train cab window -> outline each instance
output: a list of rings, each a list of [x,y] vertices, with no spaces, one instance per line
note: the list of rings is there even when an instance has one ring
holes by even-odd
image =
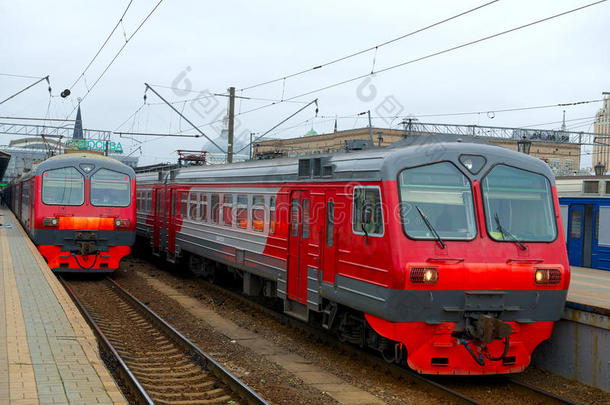
[[[431,240],[439,238],[446,240],[472,240],[476,235],[476,229],[475,215],[471,184],[467,177],[450,162],[441,162],[428,165],[405,169],[400,172],[399,179],[400,214],[405,232],[410,238]]]
[[[555,240],[557,233],[551,186],[549,181],[543,175],[504,165],[496,165],[484,178],[481,183],[487,230],[490,237],[497,241],[548,242]]]
[[[270,197],[269,210],[269,233],[271,234],[275,234],[276,230],[276,198],[274,197]]]
[[[199,218],[199,193],[194,192],[190,192],[189,199],[189,219],[194,220],[198,220]]]
[[[236,218],[236,223],[239,228],[246,229],[248,221],[248,196],[244,195],[237,195]]]
[[[92,205],[97,206],[102,206],[125,207],[130,205],[130,180],[128,175],[108,169],[100,169],[91,176],[90,191],[90,200]]]
[[[264,197],[261,195],[255,195],[252,199],[252,216],[251,214],[252,220],[251,227],[253,231],[260,232],[264,231],[265,210],[264,203]]]
[[[217,194],[212,194],[211,197],[211,219],[214,224],[219,224],[219,210],[220,212],[219,195]]]
[[[329,248],[333,246],[334,232],[334,202],[329,202],[327,206],[327,211],[326,234],[326,244]]]
[[[203,194],[201,195],[200,204],[200,210],[199,212],[200,216],[200,220],[205,222],[208,218],[208,196],[207,194]]]
[[[365,234],[364,229],[369,236],[382,236],[384,232],[383,216],[382,209],[380,190],[379,186],[359,186],[353,188],[353,213],[352,217],[353,231],[356,234]],[[372,212],[371,221],[367,224],[362,224],[361,211],[365,201],[369,202],[372,208]]]
[[[63,168],[48,170],[43,173],[42,190],[42,203],[49,205],[70,205],[72,206],[84,204],[84,177],[76,168],[72,167]]]
[[[234,197],[230,194],[225,194],[223,198],[223,225],[231,227],[233,223],[233,205],[232,201],[233,201],[232,197]]]

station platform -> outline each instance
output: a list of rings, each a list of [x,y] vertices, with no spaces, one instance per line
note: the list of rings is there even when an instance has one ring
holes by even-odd
[[[0,209],[0,404],[128,404],[124,398],[100,357],[96,340],[90,328],[59,282],[11,212],[4,207]]]
[[[568,307],[579,309],[604,315],[610,315],[610,271],[573,266],[571,266],[571,281],[568,293]]]

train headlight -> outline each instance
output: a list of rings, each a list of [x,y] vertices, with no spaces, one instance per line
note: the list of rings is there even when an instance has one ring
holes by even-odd
[[[560,283],[562,278],[561,271],[558,269],[537,269],[535,272],[535,280],[536,284],[540,284],[555,285]]]
[[[129,220],[127,219],[115,219],[114,224],[116,228],[127,228],[129,225]]]
[[[43,224],[44,226],[53,227],[57,227],[59,223],[59,219],[55,217],[46,217],[44,218],[43,219]]]
[[[433,284],[438,281],[438,272],[436,268],[411,268],[409,274],[410,282],[418,284]]]

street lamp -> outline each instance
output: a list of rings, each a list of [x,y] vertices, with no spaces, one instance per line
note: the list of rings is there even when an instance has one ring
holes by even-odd
[[[605,165],[600,162],[594,166],[595,175],[597,176],[601,176],[605,174],[605,169],[606,171]]]
[[[524,136],[519,140],[517,142],[518,151],[522,153],[529,154],[530,152],[531,145],[531,141]]]

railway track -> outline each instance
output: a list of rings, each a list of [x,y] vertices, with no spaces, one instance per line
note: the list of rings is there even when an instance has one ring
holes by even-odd
[[[103,349],[103,354],[110,366],[111,370],[127,393],[129,403],[185,405],[206,404],[268,404],[261,397],[208,355],[175,330],[171,326],[116,283],[109,279],[94,281],[96,285],[95,294],[78,294],[79,286],[71,283],[60,277],[61,282],[72,297],[98,337]]]
[[[451,377],[439,378],[419,374],[407,368],[394,364],[389,364],[377,355],[373,354],[354,346],[340,342],[331,335],[327,331],[291,317],[278,310],[273,309],[254,301],[250,298],[236,292],[202,280],[204,285],[217,293],[251,307],[255,310],[264,313],[282,323],[314,336],[327,344],[334,345],[337,350],[345,350],[351,355],[362,359],[376,366],[385,367],[393,376],[422,385],[433,390],[441,396],[461,404],[482,404],[490,403],[470,397],[468,391],[468,385],[476,384],[476,388],[480,389],[481,385],[489,384],[490,389],[501,387],[506,388],[510,391],[526,391],[534,403],[551,404],[578,405],[579,403],[510,377],[498,376],[492,377],[493,383],[480,382],[487,377],[472,377],[472,382],[465,383],[463,388],[458,386],[462,383],[447,384],[443,381]]]

